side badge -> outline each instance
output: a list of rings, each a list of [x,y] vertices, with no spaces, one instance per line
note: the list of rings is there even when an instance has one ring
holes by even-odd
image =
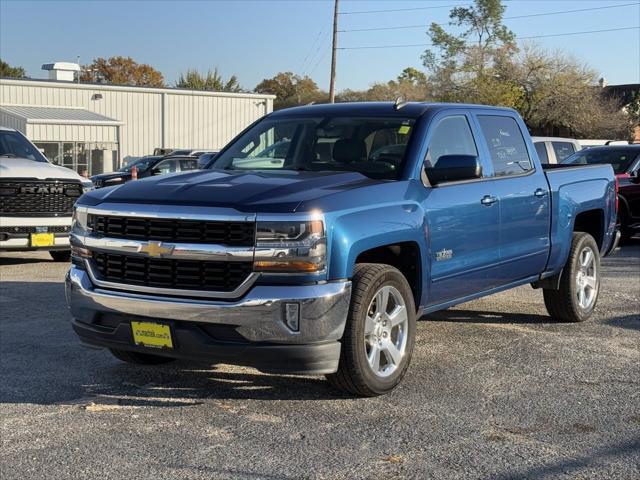
[[[453,250],[449,249],[444,249],[436,253],[436,261],[440,261],[447,260],[451,259],[453,255]]]

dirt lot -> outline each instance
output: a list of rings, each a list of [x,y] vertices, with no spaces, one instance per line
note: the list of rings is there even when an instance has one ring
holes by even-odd
[[[51,263],[47,254],[0,254],[0,408],[1,428],[0,475],[3,479],[196,478],[286,479],[295,478],[577,478],[640,479],[640,241],[605,261],[603,286],[596,317],[583,324],[552,324],[545,313],[540,292],[524,287],[432,315],[419,321],[417,346],[410,371],[401,387],[388,396],[374,399],[350,399],[336,393],[319,377],[281,377],[264,375],[252,369],[177,362],[168,366],[139,368],[120,363],[107,352],[82,349],[71,329],[62,291],[66,265]]]

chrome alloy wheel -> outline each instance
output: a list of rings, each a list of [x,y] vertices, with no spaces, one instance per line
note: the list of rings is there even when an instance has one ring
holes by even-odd
[[[395,287],[387,285],[380,288],[374,296],[368,307],[364,333],[365,350],[369,366],[374,374],[379,377],[387,377],[395,372],[402,361],[406,351],[408,336],[408,318],[406,304],[401,294]]]
[[[590,247],[586,247],[580,252],[579,259],[579,268],[576,274],[576,293],[578,300],[578,305],[583,309],[587,309],[592,306],[597,296],[598,291],[597,276],[597,267],[594,253]]]

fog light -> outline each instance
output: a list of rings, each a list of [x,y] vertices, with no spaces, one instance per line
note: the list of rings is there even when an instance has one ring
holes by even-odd
[[[300,308],[298,303],[285,303],[285,322],[288,327],[293,331],[298,332],[299,330],[299,316]]]

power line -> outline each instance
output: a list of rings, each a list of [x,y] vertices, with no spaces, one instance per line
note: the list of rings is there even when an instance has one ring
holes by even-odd
[[[444,8],[461,7],[465,6],[469,6],[469,4],[451,4],[445,5],[423,7],[406,8],[398,9],[372,10],[364,11],[339,12],[339,15],[345,15],[364,14],[377,13],[398,12],[407,11],[426,10]]]
[[[314,52],[314,48],[318,42],[321,36],[325,29],[321,29],[311,45],[310,49],[304,59],[300,67],[297,71],[302,71],[303,69],[306,65],[309,58]]]
[[[304,75],[305,71],[309,69],[317,57],[319,52],[324,48],[329,31],[325,29],[322,34],[317,40],[317,46],[308,57],[308,61],[304,63],[303,68],[299,70],[301,75]]]
[[[519,40],[554,37],[589,34],[637,29],[640,29],[640,26],[635,26],[631,27],[625,27],[608,29],[561,33],[555,34],[539,35],[533,36],[517,37],[517,40]],[[362,46],[348,47],[338,47],[339,50],[373,49],[388,48],[422,47],[434,46],[431,44],[426,44],[409,44],[387,45]]]
[[[564,14],[599,10],[632,6],[638,6],[640,3],[634,2],[635,3],[630,3],[615,5],[611,5],[578,9],[569,10],[552,12],[547,12],[514,16],[504,17],[503,20],[526,18]],[[352,29],[339,30],[340,33],[354,32],[377,31],[388,30],[405,29],[424,28],[428,25],[423,24],[419,25],[407,25],[403,26],[381,27],[370,28]],[[443,26],[447,24],[441,23],[436,25]]]

